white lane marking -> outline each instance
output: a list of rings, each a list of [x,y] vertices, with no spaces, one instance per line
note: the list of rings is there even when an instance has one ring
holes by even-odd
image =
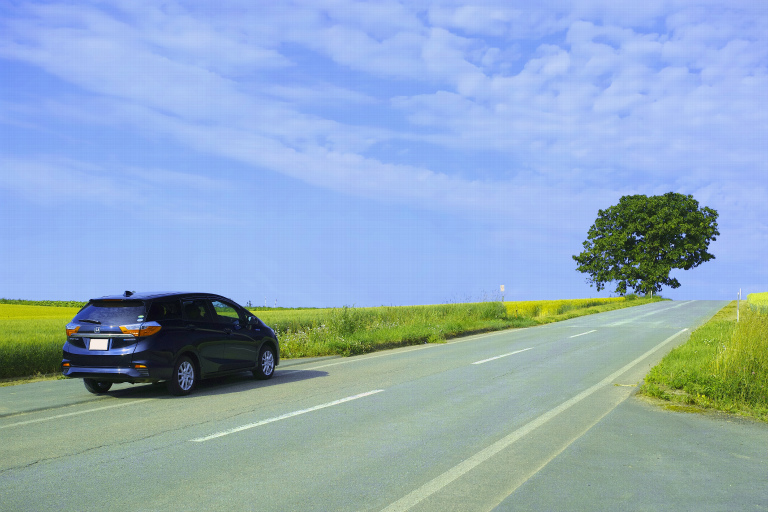
[[[487,359],[479,361],[474,362],[471,364],[475,365],[484,364],[484,363],[513,355],[533,349],[533,347],[529,347],[529,348],[524,349],[505,354],[497,356]]]
[[[597,331],[595,330],[591,330],[586,332],[571,336],[568,338],[573,338],[581,336],[595,332]]]
[[[607,327],[611,327],[623,325],[661,312],[665,312],[688,304],[694,301],[688,301],[669,307],[653,311],[628,319],[620,321],[615,322],[607,325]]]
[[[143,399],[122,403],[74,412],[30,420],[0,426],[0,429],[26,425],[30,424],[43,422],[61,418],[79,415],[94,412],[141,403],[148,401],[155,400],[157,399]]]
[[[381,353],[375,355],[354,357],[340,361],[298,370],[291,370],[296,372],[301,371],[311,371],[339,365],[365,361],[375,358],[393,356],[414,351],[443,346],[447,346],[499,335],[505,334],[515,333],[530,329],[528,328],[512,328],[479,335],[469,336],[447,341],[446,343],[429,344],[421,345],[413,347],[408,350],[394,350]]]
[[[379,393],[385,390],[379,389],[344,398],[327,403],[308,408],[257,422],[244,425],[216,433],[203,437],[189,440],[193,442],[203,442],[264,425],[304,414],[344,403]]]
[[[602,388],[683,333],[689,329],[683,329],[665,340],[645,353],[596,384],[533,420],[527,424],[472,456],[385,508],[382,512],[400,512],[408,510],[489,459],[553,418]]]

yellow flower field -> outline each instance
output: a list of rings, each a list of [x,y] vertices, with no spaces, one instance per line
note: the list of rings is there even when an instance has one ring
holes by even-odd
[[[537,318],[553,316],[564,314],[570,311],[608,304],[625,302],[626,297],[616,297],[612,298],[602,298],[558,300],[520,301],[504,303],[509,317],[520,317]]]
[[[26,320],[39,319],[63,319],[66,323],[74,317],[80,308],[76,307],[57,307],[30,305],[0,304],[0,321],[10,319]]]

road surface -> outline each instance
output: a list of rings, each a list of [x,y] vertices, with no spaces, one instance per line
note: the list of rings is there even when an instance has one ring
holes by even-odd
[[[0,510],[297,510],[386,510],[765,510],[768,505],[768,433],[766,425],[675,414],[649,407],[630,397],[649,368],[725,304],[717,301],[659,302],[532,328],[460,338],[445,344],[416,346],[350,358],[284,361],[270,381],[255,381],[247,374],[205,382],[190,397],[167,396],[164,385],[118,385],[106,396],[89,395],[79,380],[51,381],[0,388]]]

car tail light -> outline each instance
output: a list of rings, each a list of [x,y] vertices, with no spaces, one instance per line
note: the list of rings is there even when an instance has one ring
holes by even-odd
[[[68,324],[66,327],[66,333],[67,337],[68,337],[76,333],[77,333],[81,326],[79,325],[72,324]]]
[[[147,322],[142,324],[134,324],[124,325],[120,326],[121,331],[125,334],[129,334],[138,337],[143,337],[151,335],[157,333],[162,327],[156,322]]]

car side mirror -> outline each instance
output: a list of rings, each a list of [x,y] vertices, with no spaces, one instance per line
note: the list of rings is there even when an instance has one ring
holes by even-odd
[[[248,319],[248,325],[254,325],[258,326],[260,323],[258,318],[254,316],[249,316]]]

